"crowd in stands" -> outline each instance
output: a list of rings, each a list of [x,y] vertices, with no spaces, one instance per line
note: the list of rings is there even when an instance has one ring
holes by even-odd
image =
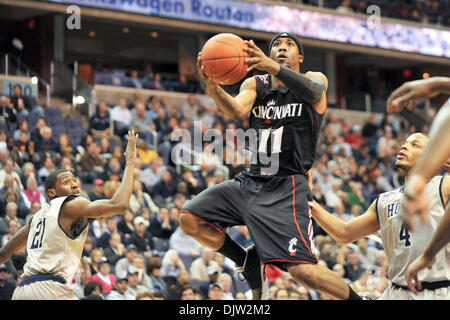
[[[302,3],[304,4],[318,6],[321,4],[327,8],[332,8],[343,13],[357,13],[368,14],[367,9],[370,5],[375,5],[379,6],[381,16],[386,17],[408,20],[432,24],[440,24],[446,26],[450,26],[450,1],[446,0],[392,0],[318,0],[281,0],[287,2]],[[368,13],[374,13],[372,11]]]
[[[202,93],[198,79],[190,79],[183,73],[176,74],[162,73],[153,71],[151,65],[147,64],[143,70],[130,70],[126,71],[122,69],[105,68],[96,71],[94,80],[95,84],[120,86],[141,89],[146,89],[172,91],[190,93]]]
[[[203,190],[234,176],[246,168],[248,154],[234,148],[236,141],[232,139],[225,140],[223,157],[216,155],[207,140],[203,142],[196,166],[176,166],[170,155],[178,141],[172,141],[171,137],[177,129],[193,130],[195,121],[202,121],[201,132],[212,127],[223,133],[227,130],[248,129],[248,119],[233,120],[220,111],[207,93],[200,100],[191,94],[183,105],[173,105],[167,96],[149,98],[146,102],[138,92],[132,101],[120,100],[114,106],[100,100],[95,114],[90,117],[88,129],[79,146],[72,145],[68,134],[54,135],[44,116],[35,118],[23,116],[21,122],[17,123],[20,107],[13,103],[14,97],[0,96],[0,121],[3,125],[0,135],[0,241],[2,247],[49,200],[44,189],[44,182],[49,173],[58,168],[66,168],[74,172],[82,189],[82,196],[92,200],[110,198],[119,186],[124,167],[123,153],[128,129],[136,129],[141,136],[135,168],[135,181],[129,209],[121,215],[91,220],[81,262],[73,282],[75,293],[81,299],[251,299],[251,293],[246,282],[236,273],[234,263],[220,254],[210,250],[184,234],[178,226],[178,213],[183,204]],[[313,193],[317,201],[340,219],[349,220],[363,213],[378,194],[400,186],[401,180],[393,165],[396,153],[406,134],[417,131],[415,127],[403,128],[394,116],[370,116],[365,124],[351,126],[330,109],[323,124],[313,175],[314,182]],[[388,284],[386,276],[386,257],[379,242],[372,238],[360,240],[348,245],[339,245],[315,223],[315,246],[319,263],[337,272],[360,293],[367,292],[379,297]],[[273,266],[268,266],[271,299],[332,299],[327,296],[299,285],[286,273]],[[25,247],[0,267],[0,299],[9,299],[21,276],[26,257]],[[231,237],[246,248],[253,243],[246,226],[236,226],[229,230]],[[29,108],[29,114],[41,112],[34,107]],[[228,164],[230,159],[240,160]]]

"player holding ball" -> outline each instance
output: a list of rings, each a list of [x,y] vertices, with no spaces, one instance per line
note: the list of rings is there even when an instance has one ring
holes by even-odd
[[[248,114],[250,126],[258,133],[257,149],[253,150],[256,161],[252,162],[249,173],[244,171],[232,179],[207,189],[185,204],[180,213],[179,219],[182,230],[202,244],[227,256],[242,268],[242,272],[252,290],[253,299],[267,298],[267,292],[262,290],[266,264],[273,264],[286,271],[298,282],[308,287],[339,299],[362,299],[334,272],[318,265],[314,247],[311,216],[312,195],[305,175],[312,166],[320,128],[327,106],[326,99],[327,79],[321,72],[309,72],[300,75],[300,66],[304,59],[303,48],[297,36],[284,32],[274,36],[270,43],[268,57],[252,40],[244,42],[242,55],[238,47],[235,57],[217,50],[215,60],[219,61],[223,58],[234,60],[230,70],[220,70],[223,74],[246,65],[245,73],[256,68],[267,73],[246,79],[242,84],[238,95],[233,97],[225,92],[216,81],[205,73],[205,67],[210,68],[204,56],[205,51],[199,54],[197,62],[198,71],[218,107],[229,116],[236,119],[243,118]],[[255,245],[249,248],[243,248],[231,239],[225,229],[235,225],[247,225]],[[230,79],[228,84],[241,79]],[[217,61],[215,71],[221,65]],[[210,55],[210,48],[206,53]]]

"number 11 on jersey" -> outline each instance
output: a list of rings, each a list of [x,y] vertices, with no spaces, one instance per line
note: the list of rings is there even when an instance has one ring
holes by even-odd
[[[283,130],[283,126],[277,129],[273,130],[272,129],[272,128],[265,129],[261,129],[260,132],[260,140],[258,150],[258,152],[264,153],[268,153],[267,150],[269,136],[272,134],[272,140],[271,153],[279,153],[283,150],[281,150],[282,140]]]

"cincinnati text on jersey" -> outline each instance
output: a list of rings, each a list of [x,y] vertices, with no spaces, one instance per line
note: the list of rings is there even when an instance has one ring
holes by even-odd
[[[296,117],[301,116],[302,111],[303,103],[292,103],[284,105],[279,106],[271,105],[273,102],[273,100],[267,103],[267,106],[262,106],[262,105],[252,108],[252,112],[255,118],[259,118],[273,120],[280,119],[288,117]]]

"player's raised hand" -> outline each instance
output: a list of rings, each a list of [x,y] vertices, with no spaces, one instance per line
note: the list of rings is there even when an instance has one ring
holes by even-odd
[[[217,85],[212,79],[205,74],[204,69],[201,63],[201,52],[199,52],[196,65],[198,72],[201,78],[207,86],[213,85]]]
[[[246,45],[243,49],[249,56],[249,58],[246,58],[245,61],[248,65],[247,72],[248,72],[254,69],[265,71],[273,75],[277,74],[280,68],[279,64],[275,61],[267,56],[254,42],[253,40],[247,41],[249,40],[243,40]]]
[[[427,268],[431,269],[432,265],[434,264],[436,260],[435,257],[431,258],[427,258],[423,254],[415,260],[408,268],[405,276],[407,283],[408,287],[410,291],[417,295],[418,292],[417,287],[420,291],[421,287],[421,283],[418,279],[418,272],[423,269]],[[414,286],[413,281],[414,279],[415,284]]]
[[[428,223],[429,219],[428,212],[430,203],[430,199],[426,192],[425,193],[426,180],[422,177],[418,175],[414,175],[410,177],[405,186],[404,193],[405,195],[401,203],[401,211],[407,227],[409,231],[413,232],[415,231],[414,216],[419,215],[421,219],[422,223]]]
[[[388,100],[386,109],[389,113],[402,111],[406,106],[409,110],[413,109],[417,101],[433,97],[438,95],[438,92],[433,90],[433,84],[435,80],[434,78],[425,79],[407,82],[395,90],[390,96]]]
[[[126,158],[126,163],[130,162],[134,163],[135,160],[137,155],[137,150],[138,134],[133,131],[135,130],[129,130],[128,133],[128,142],[127,147],[124,153],[124,155]]]

